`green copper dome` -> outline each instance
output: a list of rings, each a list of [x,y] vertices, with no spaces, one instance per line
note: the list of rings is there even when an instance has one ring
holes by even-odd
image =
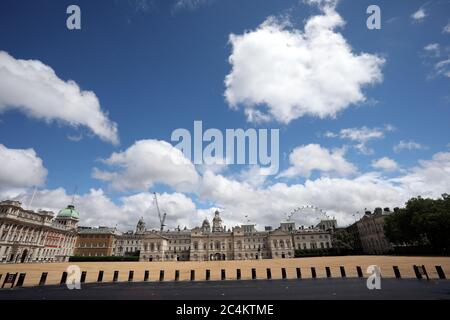
[[[66,208],[60,211],[57,216],[58,218],[65,217],[70,218],[79,219],[79,213],[76,211],[74,206],[72,205],[70,205]]]

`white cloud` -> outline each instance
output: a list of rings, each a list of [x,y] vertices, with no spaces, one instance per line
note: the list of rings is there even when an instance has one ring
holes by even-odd
[[[400,205],[407,199],[400,188],[388,182],[376,175],[363,175],[354,179],[323,177],[313,180],[308,180],[303,184],[288,185],[283,183],[278,183],[262,188],[256,188],[244,182],[239,182],[220,175],[209,173],[204,176],[204,188],[201,196],[215,202],[217,206],[225,208],[229,214],[229,218],[242,223],[244,215],[248,215],[252,222],[257,223],[260,228],[265,225],[277,226],[280,221],[286,218],[286,214],[299,206],[308,205],[319,206],[328,212],[329,216],[337,216],[340,226],[353,222],[352,214],[365,208],[374,208],[378,206],[395,206]],[[317,224],[323,216],[316,212],[310,211],[297,216],[295,220],[299,223],[306,225]]]
[[[394,171],[398,169],[398,165],[395,160],[391,159],[387,157],[384,157],[377,160],[372,161],[372,167],[383,170],[388,171]]]
[[[238,178],[240,181],[244,181],[254,187],[263,186],[264,184],[267,180],[267,174],[264,174],[264,169],[263,169],[257,165],[253,165],[246,169],[243,170],[239,173]]]
[[[199,209],[189,196],[179,193],[164,193],[158,195],[161,210],[166,211],[168,226],[172,229],[178,226],[188,228],[199,225],[205,217],[211,218],[215,207],[223,209],[222,217],[226,226],[232,226],[246,222],[246,216],[261,229],[265,225],[277,226],[280,221],[286,218],[286,214],[299,206],[312,205],[320,207],[327,211],[328,215],[337,217],[340,226],[354,222],[353,214],[366,208],[370,210],[376,207],[390,207],[401,206],[410,198],[414,196],[438,197],[450,189],[450,152],[442,152],[434,155],[432,159],[419,161],[416,167],[406,170],[401,175],[388,180],[379,173],[366,173],[351,178],[323,177],[312,180],[308,179],[302,184],[293,184],[277,183],[269,185],[257,185],[244,181],[240,181],[208,171],[204,173],[199,194],[200,199],[213,204],[207,209]],[[149,228],[158,228],[159,224],[152,194],[148,192],[144,192],[120,198],[117,205],[100,189],[93,189],[85,194],[75,196],[75,205],[80,212],[82,225],[104,225],[113,226],[117,224],[121,230],[133,229],[139,217],[144,217]],[[41,208],[52,210],[56,212],[70,203],[72,197],[61,188],[52,190],[38,190],[32,205],[33,209]],[[300,224],[310,225],[318,222],[323,216],[311,211],[296,216],[295,221]],[[26,204],[31,200],[31,193],[20,193],[16,198]]]
[[[279,221],[285,218],[287,213],[299,206],[312,205],[320,207],[326,210],[330,216],[336,216],[340,225],[344,225],[354,221],[352,214],[358,211],[363,212],[365,208],[372,210],[376,207],[388,207],[403,206],[406,201],[412,197],[420,195],[436,198],[450,189],[450,153],[436,153],[431,160],[420,161],[417,167],[407,170],[402,175],[392,179],[387,179],[378,173],[367,173],[351,178],[341,178],[321,177],[314,180],[308,180],[304,183],[288,185],[283,183],[278,183],[263,187],[255,187],[245,182],[240,182],[210,172],[204,175],[203,189],[201,196],[214,202],[216,206],[226,208],[231,218],[237,221],[243,221],[243,216],[247,215],[261,227],[265,225],[276,226]],[[313,212],[297,217],[297,221],[306,224],[317,223],[320,217],[317,213]]]
[[[186,226],[191,228],[201,224],[204,218],[203,213],[199,213],[195,204],[192,199],[181,193],[163,193],[158,195],[158,204],[160,208],[161,214],[167,213],[165,224],[171,229],[176,228],[179,224],[182,229],[185,225]],[[147,228],[152,228],[159,229],[160,224],[153,194],[146,192],[137,194],[121,198],[122,203],[121,210],[127,215],[133,215],[135,222],[141,215],[147,223]],[[210,212],[208,217],[212,217],[212,212]]]
[[[322,174],[340,176],[347,176],[356,173],[357,169],[354,165],[347,161],[344,157],[345,152],[342,150],[329,151],[328,149],[324,148],[317,144],[311,144],[303,146],[295,148],[289,156],[290,167],[279,175],[281,177],[296,177],[298,176],[309,177],[314,170],[320,171]]]
[[[378,128],[370,128],[363,126],[365,127],[357,128],[352,128],[342,129],[340,132],[340,137],[343,139],[348,139],[353,141],[362,142],[366,143],[367,142],[374,139],[379,139],[384,137],[384,132],[382,129]]]
[[[388,124],[382,127],[369,128],[365,126],[358,128],[349,128],[341,129],[339,133],[326,132],[324,137],[333,138],[339,137],[340,139],[344,139],[352,141],[357,143],[353,147],[363,154],[369,155],[374,153],[373,149],[366,146],[372,140],[381,139],[385,137],[386,132],[390,132],[396,130],[393,126]]]
[[[147,224],[147,228],[152,229],[159,229],[159,221],[152,193],[144,192],[120,198],[119,204],[115,204],[104,192],[102,189],[91,189],[87,193],[75,196],[75,206],[80,215],[80,225],[91,226],[106,226],[113,227],[117,225],[120,230],[125,231],[134,229],[138,220],[143,217]],[[162,211],[167,213],[166,223],[169,228],[173,229],[179,225],[182,227],[186,226],[193,227],[200,224],[204,218],[205,211],[197,210],[196,206],[190,198],[183,194],[179,193],[163,193],[158,195],[158,199],[159,205]],[[42,209],[57,212],[72,202],[73,195],[68,195],[62,187],[57,189],[46,189],[37,191],[30,208],[36,210]],[[22,193],[16,194],[13,198],[21,201],[26,208],[30,202],[33,193]],[[212,210],[207,216],[212,217]]]
[[[324,137],[329,138],[337,138],[338,136],[337,134],[330,131],[328,131],[324,133]]]
[[[10,149],[0,143],[0,191],[5,191],[6,189],[25,188],[44,184],[47,174],[47,169],[44,167],[42,159],[37,156],[36,152],[32,149]]]
[[[121,190],[146,190],[158,183],[164,184],[180,191],[193,191],[198,183],[199,177],[195,168],[189,159],[185,158],[181,151],[175,148],[170,144],[164,141],[154,140],[141,140],[136,142],[125,151],[112,154],[108,159],[104,160],[106,164],[118,168],[114,171],[103,171],[94,167],[93,173],[93,177],[105,181],[111,182],[114,189]]]
[[[436,74],[445,76],[450,78],[450,58],[447,59],[443,60],[442,60],[436,63],[434,67],[435,67]]]
[[[322,9],[327,8],[325,7],[335,8],[339,0],[304,0],[303,2],[310,5],[315,5]]]
[[[304,31],[293,28],[287,20],[282,21],[270,17],[257,28],[239,35],[231,34],[229,40],[232,46],[232,52],[229,58],[232,69],[225,79],[226,88],[225,97],[231,107],[237,109],[242,106],[249,121],[263,121],[274,120],[285,123],[306,115],[315,116],[322,118],[334,116],[351,105],[363,102],[367,99],[361,90],[365,86],[382,82],[381,68],[386,60],[373,54],[353,52],[351,47],[343,36],[334,30],[346,24],[332,5],[322,5],[323,14],[310,17],[305,26]],[[313,3],[326,4],[330,1],[313,1]]]
[[[433,155],[431,160],[419,160],[419,165],[413,168],[404,176],[392,180],[396,182],[400,183],[405,190],[405,192],[411,196],[416,196],[420,195],[424,197],[437,197],[444,193],[449,193],[450,187],[450,152],[440,152]]]
[[[445,26],[444,27],[442,32],[445,33],[450,33],[450,22]]]
[[[57,121],[76,127],[81,126],[86,126],[95,134],[103,140],[117,144],[119,140],[118,135],[117,124],[108,119],[107,115],[101,108],[97,97],[94,92],[81,90],[77,83],[71,80],[67,81],[60,79],[52,68],[37,60],[26,60],[16,59],[4,51],[0,51],[0,112],[10,109],[17,109],[30,117],[44,120],[48,122]]]
[[[428,53],[434,56],[435,57],[439,57],[440,55],[440,45],[437,43],[430,43],[424,47],[424,50]]]
[[[424,8],[422,7],[415,12],[411,15],[411,18],[416,21],[423,21],[428,15]]]
[[[398,144],[394,145],[393,150],[398,153],[404,150],[421,150],[427,148],[421,144],[416,142],[412,140],[407,141],[403,140],[401,140]]]
[[[207,4],[210,0],[177,0],[174,5],[173,8],[175,10],[186,9],[190,10],[194,10],[203,5]]]

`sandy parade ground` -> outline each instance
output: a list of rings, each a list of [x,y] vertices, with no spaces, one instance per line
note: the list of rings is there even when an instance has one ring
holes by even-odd
[[[255,275],[257,279],[266,279],[270,268],[271,279],[282,279],[284,268],[286,279],[296,279],[300,271],[301,278],[306,279],[313,278],[313,267],[317,278],[327,278],[327,266],[329,270],[329,275],[334,278],[342,278],[341,267],[345,269],[345,276],[349,278],[358,277],[357,266],[360,266],[364,277],[368,277],[367,268],[370,264],[380,266],[382,277],[389,278],[395,277],[394,266],[397,266],[402,278],[416,278],[413,265],[425,266],[430,279],[439,279],[436,266],[441,266],[447,278],[450,278],[450,257],[408,257],[386,256],[344,256],[342,257],[318,257],[308,258],[229,261],[187,262],[84,262],[62,263],[28,264],[0,264],[0,285],[4,280],[7,273],[26,273],[23,286],[34,286],[38,285],[43,272],[47,273],[45,285],[54,285],[60,283],[64,271],[71,265],[78,265],[80,270],[86,272],[85,282],[90,284],[98,281],[99,271],[103,271],[102,282],[113,282],[115,270],[119,272],[117,282],[129,281],[130,271],[133,271],[132,281],[143,281],[147,271],[148,277],[147,281],[174,281],[178,273],[178,281],[190,281],[193,274],[195,282],[207,280],[207,272],[210,276],[208,280],[221,280],[223,275],[225,280],[236,280],[238,271],[240,268],[240,279],[249,280]],[[161,271],[165,272],[162,280]]]

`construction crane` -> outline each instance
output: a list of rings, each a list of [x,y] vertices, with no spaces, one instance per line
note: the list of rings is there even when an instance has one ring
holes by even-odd
[[[155,205],[158,213],[158,217],[160,221],[160,231],[162,232],[164,230],[166,217],[167,215],[164,211],[164,213],[162,216],[160,210],[158,203],[156,191],[155,193],[154,191],[154,195]]]

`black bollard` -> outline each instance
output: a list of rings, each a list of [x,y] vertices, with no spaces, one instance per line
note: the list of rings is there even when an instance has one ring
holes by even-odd
[[[252,280],[255,280],[257,278],[256,273],[256,269],[254,268],[252,268]]]
[[[82,271],[80,282],[83,283],[86,281],[86,277],[87,273],[86,271]]]
[[[26,273],[20,273],[19,276],[18,280],[16,284],[16,287],[22,287],[26,276]]]
[[[68,276],[67,272],[63,272],[61,277],[60,284],[61,285],[62,285],[66,284],[67,280],[67,276]]]
[[[103,280],[104,271],[102,270],[100,270],[98,275],[97,282],[102,282]]]
[[[315,267],[311,267],[311,274],[313,279],[315,279],[317,276]]]
[[[446,276],[442,267],[443,266],[437,265],[439,266],[435,266],[437,272],[439,277],[439,279],[446,279]]]
[[[357,269],[357,273],[359,278],[363,278],[363,274],[362,270],[360,266],[357,266],[356,269]]]
[[[345,268],[344,266],[340,266],[341,277],[344,278],[346,277],[346,273]]]
[[[420,271],[418,266],[417,265],[413,265],[413,269],[417,279],[422,279],[422,275]]]
[[[398,266],[393,266],[394,273],[396,278],[399,279],[401,278],[400,270],[399,270]]]
[[[45,284],[47,277],[48,273],[47,272],[43,272],[40,279],[39,283],[39,287],[40,286],[46,285]]]

